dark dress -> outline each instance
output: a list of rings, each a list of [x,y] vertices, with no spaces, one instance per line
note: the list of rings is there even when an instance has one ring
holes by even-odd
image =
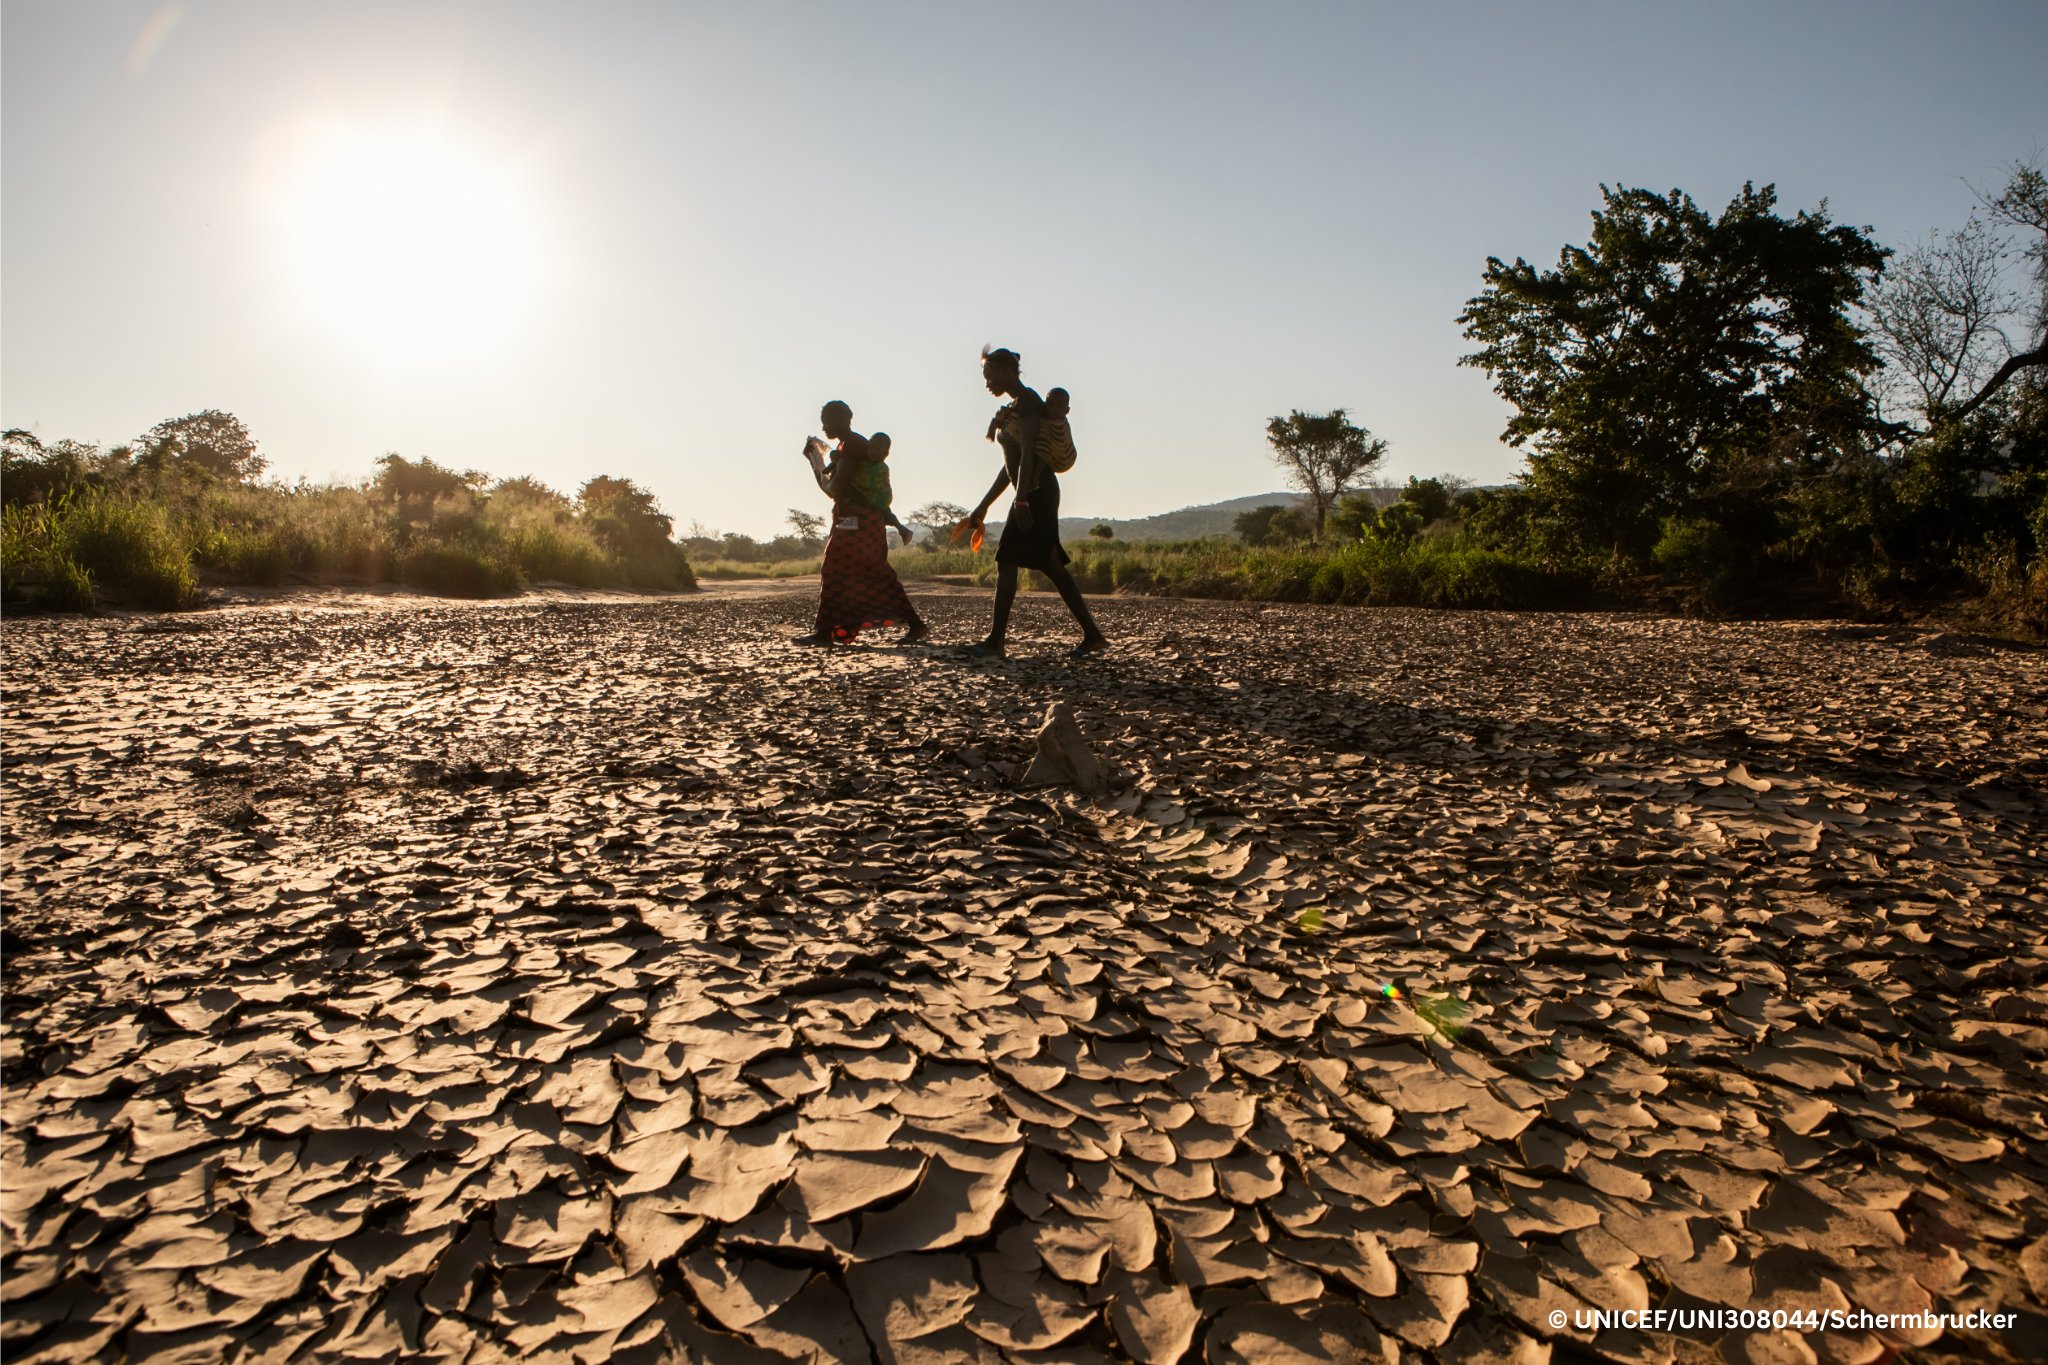
[[[1060,489],[1057,475],[1042,461],[1037,461],[1035,488],[1020,491],[1031,510],[1031,526],[1020,526],[1014,516],[1006,521],[997,547],[997,564],[1046,571],[1070,562],[1059,536]],[[1025,388],[998,413],[993,426],[1013,484],[1017,482],[1025,442],[1035,441],[1043,401],[1033,389]]]

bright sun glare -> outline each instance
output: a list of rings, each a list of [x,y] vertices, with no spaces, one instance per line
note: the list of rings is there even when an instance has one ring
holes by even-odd
[[[341,331],[390,360],[412,361],[469,356],[485,350],[514,322],[530,294],[538,264],[531,215],[512,173],[438,129],[374,130],[334,126],[306,140],[284,176],[283,217],[293,274],[321,325]]]

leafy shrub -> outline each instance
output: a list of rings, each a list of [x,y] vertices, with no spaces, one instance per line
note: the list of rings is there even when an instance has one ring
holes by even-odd
[[[469,598],[500,596],[516,592],[522,585],[519,567],[499,551],[461,542],[433,542],[414,546],[398,562],[398,581],[436,595]]]
[[[1314,532],[1310,516],[1297,508],[1279,504],[1268,504],[1240,513],[1234,520],[1234,532],[1245,544],[1257,546],[1279,545],[1306,538]]]
[[[1148,592],[1154,585],[1153,571],[1148,565],[1132,560],[1116,559],[1111,561],[1112,586],[1115,591],[1135,593]]]
[[[294,564],[293,546],[287,541],[285,528],[227,527],[203,533],[193,546],[193,558],[202,566],[221,572],[236,581],[271,586],[282,583]]]
[[[1693,586],[1709,604],[1722,603],[1740,578],[1739,547],[1718,522],[1699,517],[1665,518],[1651,553],[1652,560],[1667,576]]]
[[[612,561],[588,534],[578,527],[533,523],[514,527],[501,534],[506,551],[528,581],[557,582],[584,587],[612,586],[618,578]]]

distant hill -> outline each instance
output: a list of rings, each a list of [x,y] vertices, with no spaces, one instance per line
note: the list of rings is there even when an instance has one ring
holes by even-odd
[[[1061,539],[1068,542],[1086,539],[1093,526],[1107,524],[1115,531],[1117,539],[1129,541],[1184,540],[1233,533],[1235,517],[1247,511],[1270,505],[1290,506],[1305,501],[1304,495],[1290,491],[1254,495],[1133,519],[1075,516],[1063,516],[1060,521]],[[988,524],[991,537],[1000,533],[1001,522],[993,519]]]
[[[1114,529],[1116,539],[1127,541],[1185,540],[1234,534],[1235,519],[1245,512],[1270,505],[1293,506],[1308,502],[1305,495],[1291,490],[1252,495],[1133,519],[1075,516],[1061,517],[1060,536],[1066,542],[1085,540],[1094,526],[1105,524]],[[1398,488],[1367,488],[1383,506],[1399,498]],[[1000,534],[1001,521],[989,521],[990,536]]]
[[[1233,534],[1235,519],[1244,512],[1271,505],[1294,506],[1308,501],[1300,492],[1283,491],[1248,496],[1135,519],[1061,517],[1061,539],[1068,541],[1086,538],[1094,526],[1107,523],[1114,531],[1117,539],[1129,541],[1178,540]],[[1398,495],[1396,490],[1373,490],[1382,502],[1390,502]]]
[[[1249,496],[1132,519],[1065,516],[1060,521],[1061,538],[1068,541],[1086,538],[1093,526],[1107,524],[1115,531],[1117,539],[1131,541],[1192,539],[1207,536],[1232,534],[1236,516],[1259,507],[1273,505],[1292,506],[1305,500],[1302,494],[1295,492],[1277,492]]]

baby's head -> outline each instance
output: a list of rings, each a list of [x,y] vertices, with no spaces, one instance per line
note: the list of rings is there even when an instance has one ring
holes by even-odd
[[[874,432],[868,438],[869,455],[872,460],[887,460],[891,447],[891,439],[886,432]]]
[[[1048,415],[1062,417],[1068,414],[1070,403],[1070,395],[1064,388],[1056,387],[1048,391],[1045,397],[1045,410]]]

